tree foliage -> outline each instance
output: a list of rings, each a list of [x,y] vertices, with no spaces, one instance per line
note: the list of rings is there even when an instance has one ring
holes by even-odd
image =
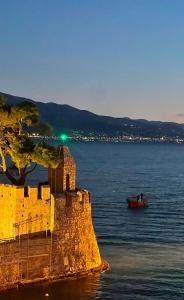
[[[13,105],[7,105],[4,97],[0,95],[0,147],[1,167],[2,171],[9,179],[13,184],[19,185],[23,185],[25,182],[26,176],[34,170],[37,164],[47,167],[52,166],[50,167],[56,168],[59,162],[58,152],[55,148],[42,142],[36,143],[31,139],[26,129],[30,126],[34,126],[38,125],[39,119],[39,114],[35,104],[25,101],[19,104]]]

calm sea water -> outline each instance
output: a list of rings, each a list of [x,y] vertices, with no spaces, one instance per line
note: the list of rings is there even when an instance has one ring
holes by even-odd
[[[26,288],[19,292],[13,291],[1,295],[0,299],[7,300],[33,300],[47,299],[51,300],[106,299],[140,300],[145,299],[184,299],[184,146],[180,145],[132,144],[80,144],[76,143],[69,146],[76,160],[78,168],[78,185],[93,191],[93,220],[102,256],[110,263],[111,271],[81,279],[57,283],[30,288]],[[127,209],[126,198],[132,194],[141,193],[145,193],[150,199],[148,209],[134,210]],[[44,171],[39,171],[39,176],[45,177]],[[31,180],[38,180],[34,175]],[[49,297],[44,296],[48,293]]]

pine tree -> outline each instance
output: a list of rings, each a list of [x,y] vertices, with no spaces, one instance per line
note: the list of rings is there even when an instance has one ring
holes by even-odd
[[[0,166],[2,171],[13,184],[18,185],[24,185],[27,175],[34,171],[38,163],[39,164],[45,167],[49,167],[56,168],[59,163],[59,157],[56,148],[43,142],[35,143],[30,137],[27,129],[31,126],[36,126],[39,122],[39,113],[35,104],[31,102],[25,101],[15,105],[7,105],[6,100],[3,96],[0,95],[0,150],[1,164]]]

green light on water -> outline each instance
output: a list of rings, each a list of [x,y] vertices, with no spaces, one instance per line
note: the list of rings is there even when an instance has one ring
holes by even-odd
[[[60,139],[63,141],[61,142],[65,142],[68,138],[69,137],[65,134],[61,134],[60,137]]]

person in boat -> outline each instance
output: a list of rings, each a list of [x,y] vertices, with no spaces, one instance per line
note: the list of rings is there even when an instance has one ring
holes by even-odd
[[[143,201],[144,196],[142,192],[140,196],[141,201]]]
[[[138,194],[136,198],[138,203],[139,199],[140,201],[140,195]]]

